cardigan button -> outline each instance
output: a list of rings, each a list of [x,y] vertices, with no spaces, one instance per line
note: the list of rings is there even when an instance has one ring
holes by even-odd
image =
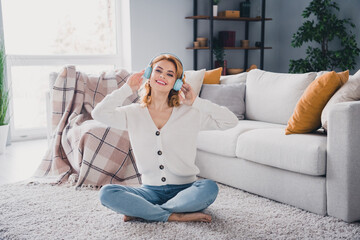
[[[163,167],[165,166],[161,165],[158,167],[162,170],[165,168]]]
[[[162,151],[159,150],[157,153],[159,154],[157,155],[162,155]]]
[[[161,179],[162,182],[165,182],[166,180],[165,176],[164,178],[163,176]]]
[[[160,135],[160,131],[156,131],[156,136],[159,136]]]

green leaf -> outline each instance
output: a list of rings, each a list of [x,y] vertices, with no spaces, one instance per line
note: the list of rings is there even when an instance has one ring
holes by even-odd
[[[9,92],[7,88],[6,88],[4,71],[5,67],[4,65],[5,63],[5,53],[3,45],[2,45],[0,41],[0,126],[8,124],[7,112],[9,104]]]
[[[349,28],[355,28],[355,24],[351,22],[351,19],[339,19],[336,14],[340,11],[340,9],[337,3],[331,0],[313,0],[305,9],[302,14],[305,19],[314,16],[313,20],[306,20],[299,28],[292,38],[291,45],[293,47],[302,47],[304,43],[312,43],[306,50],[306,58],[296,60],[290,59],[289,72],[303,72],[327,70],[342,69],[354,69],[356,62],[356,57],[360,55],[360,50],[357,44],[356,37]],[[312,42],[319,43],[318,47],[314,44]],[[329,46],[333,46],[334,49],[329,49]]]

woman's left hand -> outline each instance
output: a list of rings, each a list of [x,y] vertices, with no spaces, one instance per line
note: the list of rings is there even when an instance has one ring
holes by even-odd
[[[184,94],[185,98],[181,95],[183,94],[179,94],[180,98],[180,100],[183,104],[191,106],[195,100],[197,96],[196,95],[193,90],[190,84],[186,83],[185,82],[182,86],[181,90]]]

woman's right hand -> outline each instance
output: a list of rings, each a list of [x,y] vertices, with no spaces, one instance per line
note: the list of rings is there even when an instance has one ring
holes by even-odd
[[[127,83],[131,88],[133,92],[134,92],[138,91],[142,83],[142,77],[144,73],[145,70],[140,71],[142,72],[135,73],[130,76],[127,81]]]

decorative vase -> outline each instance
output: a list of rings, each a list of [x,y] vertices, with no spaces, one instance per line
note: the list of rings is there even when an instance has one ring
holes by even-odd
[[[7,138],[8,134],[9,126],[8,124],[6,125],[1,125],[0,128],[0,154],[4,153],[6,148]]]
[[[218,5],[213,5],[213,15],[214,17],[218,16]]]
[[[241,40],[241,47],[245,48],[249,48],[249,40]]]
[[[221,75],[226,75],[227,69],[227,60],[224,60],[224,64]],[[215,68],[217,68],[221,67],[221,65],[219,61],[215,61]]]
[[[208,39],[207,38],[199,37],[195,40],[198,42],[199,42],[199,46],[202,47],[207,47]]]

